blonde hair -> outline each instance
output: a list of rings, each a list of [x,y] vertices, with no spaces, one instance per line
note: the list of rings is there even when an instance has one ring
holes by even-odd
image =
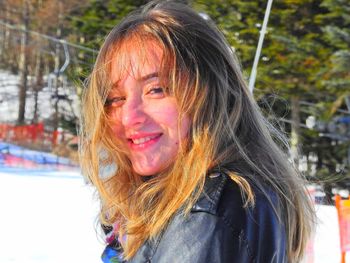
[[[203,189],[205,178],[208,173],[219,172],[228,174],[240,187],[246,199],[246,205],[254,205],[254,194],[249,184],[253,184],[270,197],[264,189],[271,188],[278,194],[280,203],[273,205],[279,218],[286,228],[287,238],[287,254],[290,262],[298,262],[303,255],[307,240],[312,230],[314,213],[305,189],[303,180],[288,161],[288,156],[276,145],[275,140],[288,148],[285,138],[271,125],[263,117],[247,87],[234,53],[218,29],[184,4],[169,2],[153,2],[128,16],[110,32],[100,51],[83,97],[80,148],[82,170],[95,186],[101,199],[101,221],[106,224],[119,223],[119,235],[128,237],[123,244],[125,258],[130,260],[145,240],[155,237],[164,228],[174,214],[182,207],[184,214],[188,213]],[[116,56],[122,61],[126,55],[127,44],[133,42],[133,47],[138,46],[142,56],[142,43],[146,40],[152,40],[164,51],[160,68],[161,78],[169,89],[168,93],[177,99],[180,114],[187,114],[191,120],[191,128],[186,145],[182,145],[176,158],[171,166],[160,174],[144,182],[132,169],[130,161],[116,139],[111,133],[105,102],[110,89],[110,71],[111,57]],[[283,207],[283,211],[277,210],[279,206]]]

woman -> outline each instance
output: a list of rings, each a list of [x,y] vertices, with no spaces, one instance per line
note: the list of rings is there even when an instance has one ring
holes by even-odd
[[[111,31],[102,46],[83,98],[81,158],[83,171],[97,188],[101,202],[100,220],[111,230],[108,245],[103,257],[105,262],[125,261],[130,262],[297,262],[302,258],[307,240],[312,227],[313,211],[303,186],[303,182],[274,141],[285,142],[283,138],[263,117],[248,90],[235,55],[223,36],[213,24],[185,5],[171,1],[161,2],[150,2],[142,9],[132,13]]]

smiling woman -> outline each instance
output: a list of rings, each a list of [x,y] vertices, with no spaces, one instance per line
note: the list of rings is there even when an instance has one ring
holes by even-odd
[[[137,44],[137,39],[128,39],[122,44],[128,46],[121,48],[118,53],[114,53],[112,59],[110,76],[113,86],[107,97],[106,104],[109,113],[111,130],[113,134],[120,142],[126,150],[134,172],[140,175],[154,175],[159,173],[169,166],[175,158],[179,150],[179,142],[183,140],[188,133],[189,125],[189,117],[184,115],[179,129],[179,116],[177,104],[175,97],[168,94],[166,90],[161,83],[160,75],[160,66],[162,59],[162,49],[155,43],[147,39],[143,45],[143,55],[136,51],[141,48]],[[121,66],[117,62],[120,56],[124,55],[126,51],[130,60]],[[122,76],[119,72],[123,72]]]
[[[288,148],[285,138],[264,119],[249,91],[234,53],[216,26],[185,5],[174,1],[153,1],[128,16],[110,32],[101,49],[83,97],[81,144],[81,161],[83,172],[97,189],[101,200],[100,220],[108,232],[107,247],[103,255],[104,262],[216,262],[298,262],[302,258],[307,240],[312,229],[314,215],[302,179],[288,160],[288,156],[276,145],[275,140]]]

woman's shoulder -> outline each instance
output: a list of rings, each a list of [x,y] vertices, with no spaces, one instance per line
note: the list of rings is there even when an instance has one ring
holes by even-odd
[[[249,183],[254,196],[254,205],[246,204],[243,191],[238,184],[225,174],[216,174],[208,177],[205,183],[204,189],[200,197],[191,210],[192,213],[204,212],[212,215],[230,229],[234,235],[239,235],[243,233],[247,236],[256,239],[258,233],[266,233],[270,232],[274,237],[279,236],[284,237],[285,235],[279,198],[276,192],[269,187],[261,188],[256,187],[254,183]]]
[[[257,188],[254,183],[249,183],[254,195],[255,205],[245,205],[245,201],[244,194],[237,183],[230,179],[230,177],[224,174],[220,174],[213,177],[208,177],[203,193],[197,203],[192,210],[193,213],[200,212],[205,212],[213,215],[217,218],[216,222],[220,224],[233,238],[237,238],[242,246],[246,248],[247,252],[254,261],[259,262],[286,262],[286,236],[279,199],[277,193],[267,186],[263,188]]]
[[[260,221],[270,220],[272,222],[270,223],[279,221],[280,215],[280,201],[277,193],[270,187],[266,186],[258,187],[252,182],[248,181],[254,196],[254,204],[246,203],[246,194],[240,186],[226,175],[220,175],[225,178],[225,183],[221,192],[220,199],[218,200],[216,213],[219,217],[223,217],[228,223],[234,221],[234,225],[239,225],[238,222],[243,224],[248,222],[257,223]]]
[[[228,175],[222,173],[218,174],[209,175],[206,180],[203,191],[198,200],[192,208],[192,212],[206,212],[221,217],[230,218],[234,218],[235,222],[241,217],[247,217],[250,213],[254,213],[254,216],[260,216],[271,213],[277,216],[279,209],[279,199],[277,193],[268,187],[258,188],[254,183],[248,182],[254,195],[255,205],[245,205],[245,194],[238,184],[231,179]]]

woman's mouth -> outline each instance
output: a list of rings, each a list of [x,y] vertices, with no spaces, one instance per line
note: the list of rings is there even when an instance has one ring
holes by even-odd
[[[157,142],[160,138],[162,135],[162,133],[156,133],[158,134],[146,135],[148,136],[142,135],[133,136],[128,139],[128,143],[131,148],[135,150],[142,150],[147,148],[151,146]]]

